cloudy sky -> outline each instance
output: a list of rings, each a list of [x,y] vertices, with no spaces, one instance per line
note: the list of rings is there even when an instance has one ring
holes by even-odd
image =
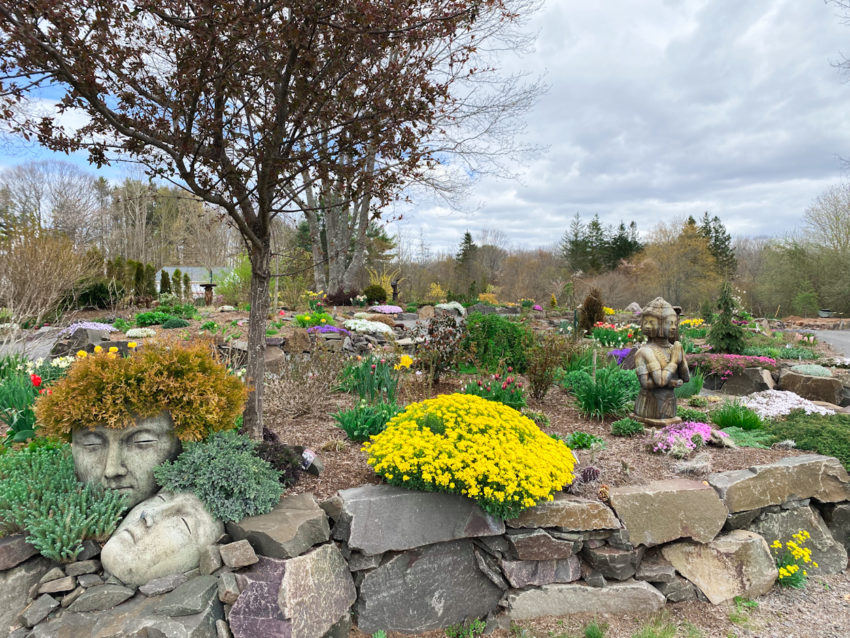
[[[500,229],[513,247],[553,246],[577,212],[587,221],[596,213],[607,225],[634,220],[643,233],[661,221],[709,212],[720,217],[734,236],[782,236],[800,226],[805,209],[821,191],[849,176],[843,158],[850,158],[850,76],[834,66],[850,51],[850,30],[835,6],[816,0],[620,0],[605,3],[582,0],[547,0],[528,27],[538,35],[532,51],[520,58],[506,54],[501,62],[506,69],[524,69],[541,74],[549,88],[526,117],[528,143],[543,147],[535,156],[516,158],[511,167],[516,179],[483,178],[473,186],[459,211],[422,197],[389,227],[414,242],[422,236],[433,250],[455,250],[465,230]],[[0,167],[49,155],[43,150],[0,147]],[[113,169],[106,176],[117,179],[121,169]]]

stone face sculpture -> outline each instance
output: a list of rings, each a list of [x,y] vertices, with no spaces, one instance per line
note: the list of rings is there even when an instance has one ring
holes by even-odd
[[[194,494],[161,492],[155,496],[140,503],[133,508],[105,545],[101,553],[101,561],[105,570],[128,585],[139,586],[153,579],[190,570],[198,566],[202,550],[217,541],[224,534],[224,525],[209,514],[200,500]]]
[[[175,434],[173,422],[166,412],[153,417],[139,419],[134,425],[121,429],[101,427],[79,429],[72,432],[72,454],[78,478],[82,481],[101,485],[106,488],[124,493],[128,499],[128,505],[132,507],[154,495],[158,489],[153,476],[153,469],[164,461],[174,459],[180,451],[181,445]]]
[[[690,379],[688,367],[682,346],[678,339],[678,328],[680,308],[672,306],[661,297],[657,297],[641,311],[641,330],[648,340],[635,354],[635,369],[642,388],[635,402],[634,414],[637,419],[650,426],[661,427],[682,421],[677,415],[677,404],[674,389]]]

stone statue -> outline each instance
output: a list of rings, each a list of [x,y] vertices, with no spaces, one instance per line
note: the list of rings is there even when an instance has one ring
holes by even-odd
[[[174,459],[180,453],[181,445],[175,434],[173,422],[167,412],[153,417],[139,419],[135,424],[122,429],[109,428],[101,426],[90,429],[82,428],[72,431],[71,446],[77,476],[83,482],[93,483],[126,494],[130,508],[154,495],[158,488],[153,476],[154,468],[165,461]]]
[[[101,561],[105,570],[128,585],[139,586],[153,579],[176,573],[181,573],[198,567],[201,551],[218,540],[224,534],[224,525],[210,515],[198,497],[191,493],[161,493],[140,503],[132,509],[102,549]]]
[[[641,311],[641,330],[648,339],[647,343],[638,349],[635,358],[635,369],[642,388],[635,402],[634,412],[637,419],[650,426],[661,427],[682,421],[677,415],[677,404],[674,389],[690,379],[689,372],[682,345],[678,340],[678,325],[681,308],[672,306],[661,297],[657,297]]]

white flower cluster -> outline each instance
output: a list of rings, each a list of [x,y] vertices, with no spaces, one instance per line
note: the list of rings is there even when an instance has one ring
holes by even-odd
[[[126,331],[125,335],[129,338],[143,338],[152,337],[156,335],[156,331],[151,328],[133,328]]]
[[[353,318],[357,320],[362,320],[366,319],[374,313],[364,312],[356,312],[358,313],[354,313]]]
[[[777,390],[764,390],[742,398],[741,403],[758,413],[763,418],[774,418],[788,415],[792,410],[801,409],[808,414],[817,414],[830,415],[835,413],[834,411],[817,405],[793,392]]]
[[[448,310],[455,310],[462,316],[466,316],[466,310],[460,303],[455,301],[450,302],[437,304],[435,308],[439,309]]]
[[[28,360],[17,368],[20,371],[24,371],[28,374],[34,374],[36,370],[44,365],[45,359],[41,357],[33,361],[32,360]],[[58,357],[50,360],[49,365],[56,368],[65,369],[69,367],[75,360],[75,358],[71,356],[67,356],[63,357]]]
[[[386,324],[379,322],[370,321],[362,319],[351,319],[344,322],[344,327],[349,330],[355,332],[371,334],[381,334],[390,337],[395,337],[394,330]]]

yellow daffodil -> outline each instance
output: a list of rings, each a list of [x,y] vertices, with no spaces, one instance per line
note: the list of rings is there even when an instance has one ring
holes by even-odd
[[[127,345],[128,348],[132,350],[133,348],[134,350],[137,346],[137,343],[135,342],[129,342]]]
[[[77,357],[83,359],[81,358],[85,358],[88,356],[87,352],[83,350],[79,350],[76,354]]]
[[[104,349],[100,346],[98,345],[94,347],[94,353],[101,353],[103,350]]]
[[[117,347],[113,346],[114,347],[110,347],[108,351],[110,353],[116,353],[120,350]]]

